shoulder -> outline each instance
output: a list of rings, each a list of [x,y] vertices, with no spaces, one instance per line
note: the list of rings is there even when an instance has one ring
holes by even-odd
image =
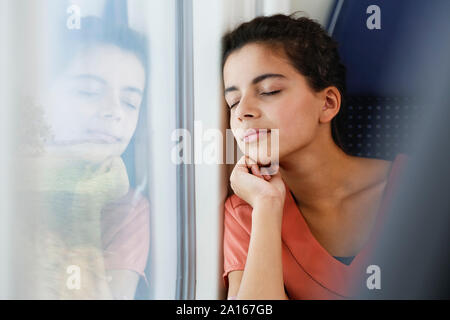
[[[381,201],[395,190],[398,181],[408,160],[408,156],[402,153],[397,155],[392,161],[388,160],[363,158],[360,160],[363,165],[361,167],[360,173],[355,175],[358,179],[357,188],[346,198],[352,203],[356,203],[369,201]]]
[[[125,229],[136,228],[139,226],[139,229],[147,230],[147,226],[149,223],[149,202],[147,198],[138,191],[134,189],[130,189],[128,193],[123,197],[106,205],[102,211],[102,227],[106,233],[106,234],[113,233],[113,234]]]
[[[403,153],[398,153],[395,157],[395,158],[391,160],[375,159],[365,159],[365,161],[370,161],[373,165],[375,173],[376,172],[385,174],[386,178],[388,178],[390,174],[394,173],[405,165],[408,161],[409,157],[407,154]]]
[[[394,161],[393,161],[389,171],[389,175],[387,180],[386,193],[387,194],[393,193],[396,189],[399,182],[402,179],[404,171],[409,161],[409,157],[407,154],[401,153],[395,157]]]
[[[392,161],[383,160],[379,160],[375,159],[377,166],[374,172],[378,173],[378,176],[383,178],[383,179],[387,185],[392,183],[397,180],[399,176],[407,164],[409,159],[408,155],[403,153],[398,153]]]
[[[353,174],[351,178],[350,190],[349,194],[351,197],[362,194],[371,193],[377,190],[382,190],[388,182],[391,176],[392,170],[397,164],[398,157],[393,161],[374,158],[355,157],[353,157],[355,165],[352,170]]]
[[[393,173],[397,173],[395,172],[400,171],[407,165],[409,161],[409,157],[407,154],[403,153],[399,153],[394,160],[392,169]]]

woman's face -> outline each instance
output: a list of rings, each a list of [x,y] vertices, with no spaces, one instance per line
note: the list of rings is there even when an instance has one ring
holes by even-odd
[[[55,82],[50,90],[45,102],[46,116],[53,137],[48,146],[49,150],[68,156],[98,162],[110,157],[119,156],[123,153],[130,141],[136,128],[145,85],[145,71],[143,66],[136,55],[112,45],[100,45],[84,50],[76,56],[65,71]]]
[[[322,96],[311,89],[307,83],[307,79],[295,69],[281,50],[275,50],[260,44],[248,44],[232,53],[225,62],[224,70],[225,99],[230,109],[230,126],[242,152],[261,164],[267,164],[274,157],[269,153],[273,142],[270,138],[273,134],[270,130],[279,129],[279,160],[293,152],[309,144],[314,138],[319,125],[320,111],[324,103]],[[248,129],[267,129],[267,134],[262,134],[245,137],[246,133],[256,132]],[[258,159],[254,159],[254,154],[258,154]]]

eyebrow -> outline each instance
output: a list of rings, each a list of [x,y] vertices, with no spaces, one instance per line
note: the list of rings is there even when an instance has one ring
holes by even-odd
[[[263,74],[257,77],[252,80],[252,84],[254,85],[266,79],[271,78],[287,78],[283,75],[281,74],[277,74],[269,73],[267,74]],[[225,94],[232,91],[236,91],[239,89],[235,86],[232,86],[225,89],[224,94]]]
[[[103,78],[90,74],[81,74],[73,77],[74,78],[78,80],[78,79],[83,80],[87,79],[90,80],[94,80],[103,84],[106,84],[106,82]]]
[[[143,94],[142,90],[139,89],[135,87],[126,87],[121,90],[125,91],[129,91],[130,92],[140,94],[138,95],[143,96]]]
[[[106,80],[98,76],[90,74],[82,74],[72,77],[78,80],[93,80],[99,82],[104,85],[107,84]],[[127,91],[139,94],[139,95],[143,96],[143,91],[135,87],[129,86],[126,87],[121,90],[126,91]]]

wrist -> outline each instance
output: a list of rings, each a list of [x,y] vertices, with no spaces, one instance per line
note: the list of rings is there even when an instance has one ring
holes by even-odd
[[[267,225],[265,224],[273,225],[277,226],[281,228],[282,218],[283,215],[284,201],[279,200],[275,199],[264,199],[266,200],[256,202],[253,208],[252,217],[252,223],[258,225],[262,223],[262,225]]]
[[[254,203],[254,208],[261,208],[280,209],[282,210],[284,206],[284,197],[282,200],[280,197],[274,196],[260,196],[259,198],[258,196]]]

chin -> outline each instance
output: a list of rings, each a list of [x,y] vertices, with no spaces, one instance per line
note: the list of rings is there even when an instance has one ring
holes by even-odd
[[[279,152],[274,147],[274,151],[269,145],[268,147],[266,143],[260,144],[262,145],[257,144],[251,145],[239,145],[240,151],[245,155],[256,162],[261,165],[269,165],[273,163],[278,163],[279,157]]]
[[[273,157],[269,154],[267,154],[264,152],[257,154],[251,151],[249,153],[248,149],[247,152],[243,153],[245,155],[257,163],[262,166],[266,166],[271,164],[274,163],[278,163],[278,157]],[[241,152],[243,151],[241,148]]]

